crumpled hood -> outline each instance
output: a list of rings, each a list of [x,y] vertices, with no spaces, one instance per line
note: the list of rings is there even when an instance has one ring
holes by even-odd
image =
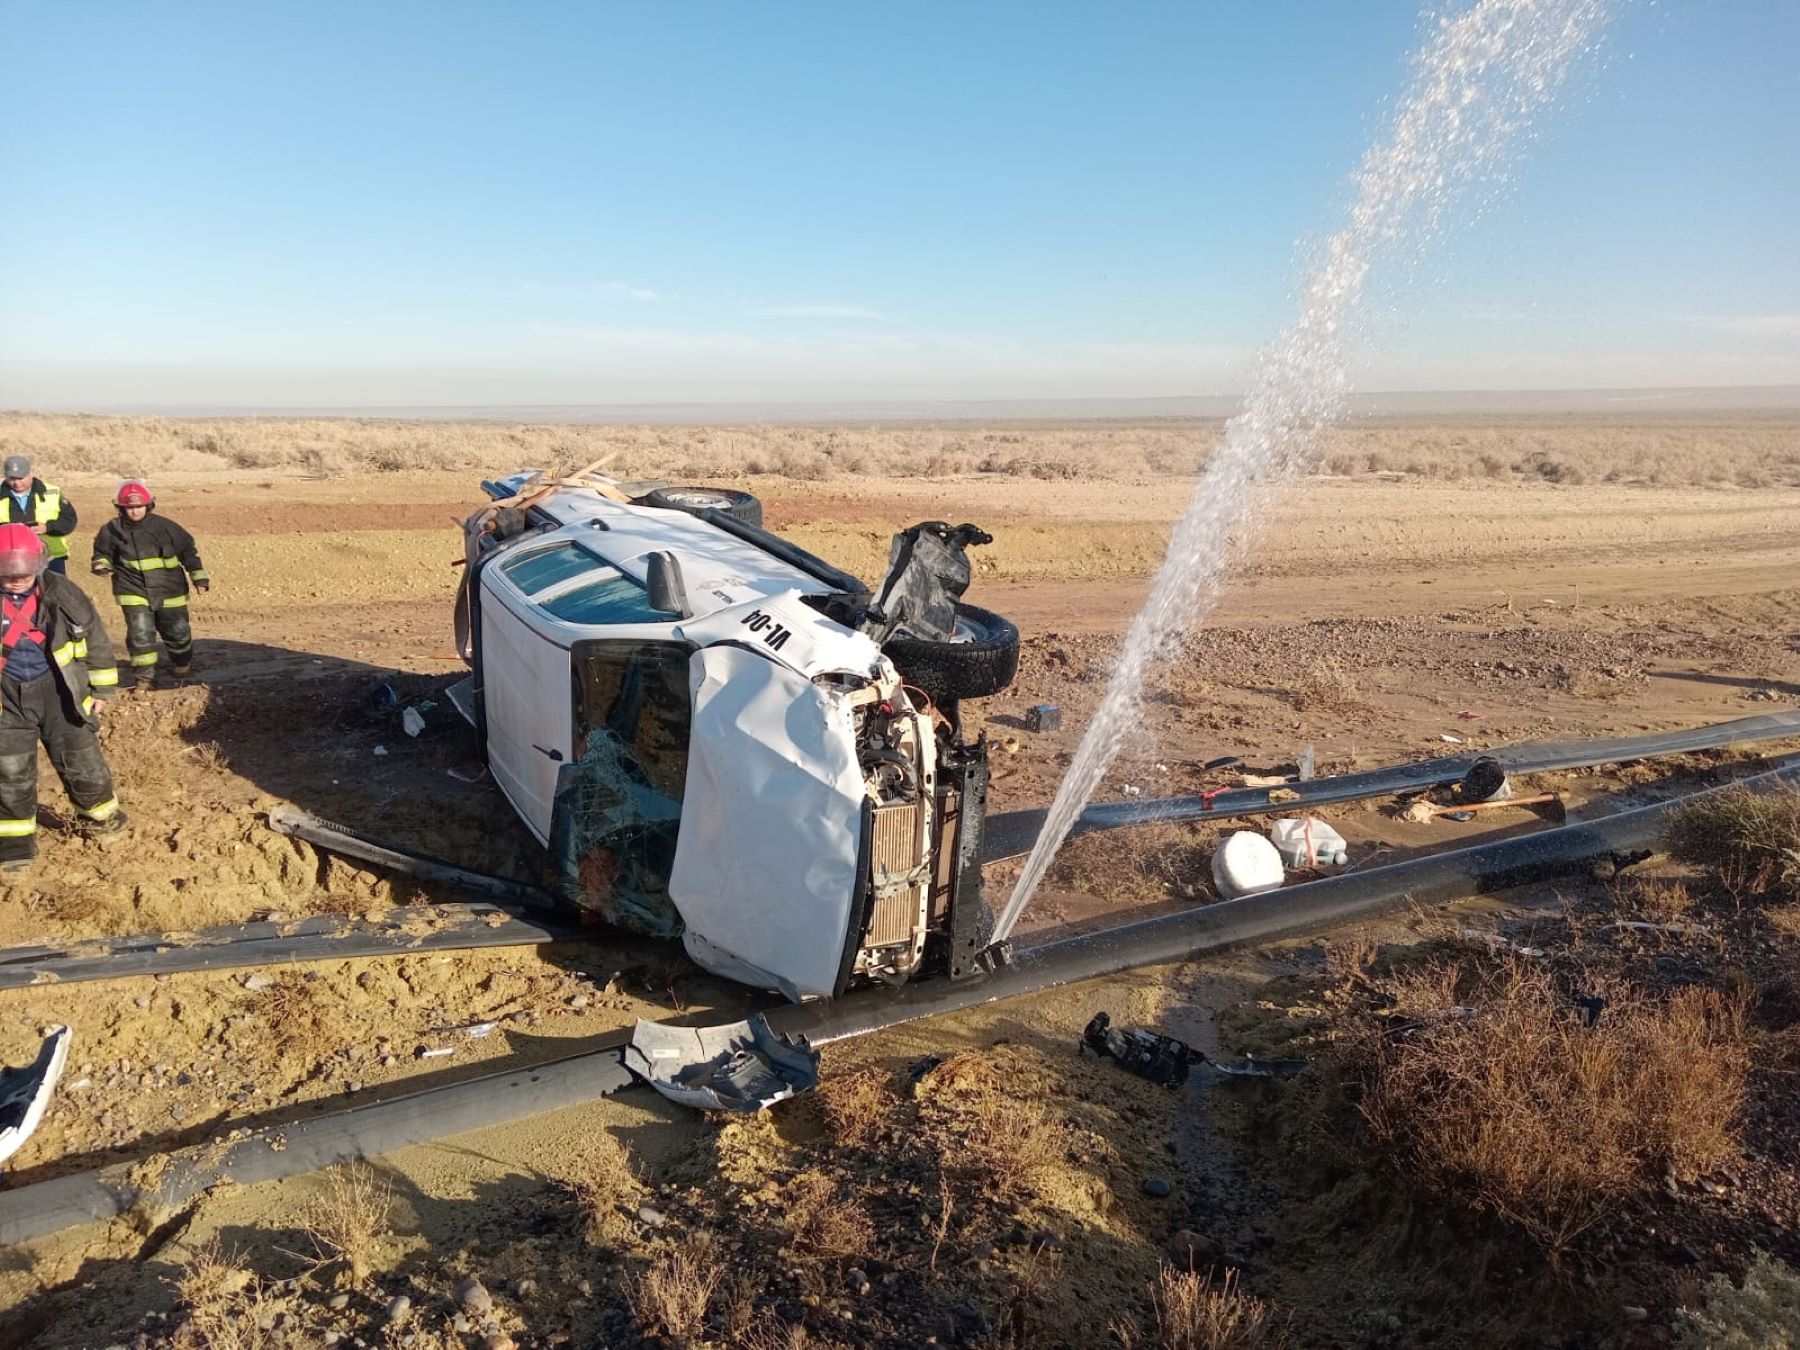
[[[686,950],[703,967],[735,980],[779,989],[792,1000],[834,993],[859,887],[864,788],[856,753],[852,710],[844,696],[739,645],[716,645],[696,651],[690,661],[693,717],[680,832],[668,891],[684,922]]]

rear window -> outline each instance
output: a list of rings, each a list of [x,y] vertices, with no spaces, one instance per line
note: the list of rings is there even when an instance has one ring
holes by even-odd
[[[559,583],[605,566],[598,557],[572,544],[564,543],[502,562],[500,566],[507,577],[527,595],[533,595]]]
[[[562,621],[577,624],[667,623],[675,616],[652,607],[643,586],[607,565],[598,576],[543,601],[541,606],[545,612]]]

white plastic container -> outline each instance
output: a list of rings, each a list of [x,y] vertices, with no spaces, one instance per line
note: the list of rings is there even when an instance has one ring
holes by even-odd
[[[1279,853],[1269,840],[1253,831],[1240,831],[1230,835],[1215,849],[1212,859],[1212,873],[1216,887],[1223,897],[1233,899],[1279,888],[1284,883],[1285,871]]]
[[[1274,821],[1269,832],[1281,860],[1287,868],[1342,865],[1348,861],[1347,842],[1335,829],[1317,818],[1309,816],[1301,819],[1285,818]]]

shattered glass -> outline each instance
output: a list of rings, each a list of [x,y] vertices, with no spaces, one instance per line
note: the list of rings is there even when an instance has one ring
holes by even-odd
[[[667,891],[681,814],[691,710],[685,649],[674,643],[594,642],[575,649],[577,733],[575,758],[558,771],[550,844],[557,888],[565,900],[619,927],[657,937],[675,936],[683,925]]]

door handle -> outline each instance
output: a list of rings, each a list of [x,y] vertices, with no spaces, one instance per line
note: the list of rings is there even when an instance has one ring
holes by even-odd
[[[548,748],[534,744],[533,748],[543,754],[554,762],[561,763],[564,759],[563,753],[559,750]]]

